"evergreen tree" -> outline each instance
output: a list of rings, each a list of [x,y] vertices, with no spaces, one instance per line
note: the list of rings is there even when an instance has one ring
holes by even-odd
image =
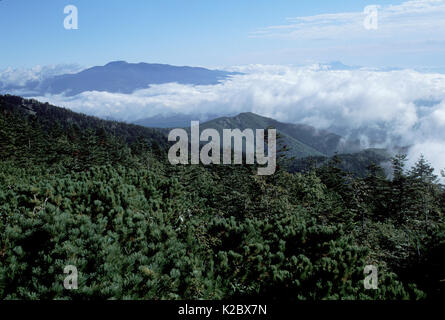
[[[423,217],[425,228],[428,228],[431,215],[436,215],[440,209],[437,207],[439,191],[437,188],[438,177],[434,174],[434,170],[422,154],[421,156],[409,173],[410,185],[410,191],[411,193],[410,197],[414,212],[419,216]]]
[[[405,173],[405,167],[407,159],[406,154],[397,154],[391,161],[393,170],[393,174],[392,178],[391,189],[392,190],[390,200],[390,215],[395,218],[398,222],[403,224],[407,217],[409,205],[408,190],[408,179]]]

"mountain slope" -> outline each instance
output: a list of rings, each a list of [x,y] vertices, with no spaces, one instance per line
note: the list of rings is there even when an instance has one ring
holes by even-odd
[[[276,129],[282,140],[282,144],[287,146],[290,150],[290,155],[298,158],[302,158],[310,156],[330,156],[335,152],[340,141],[341,137],[326,131],[316,129],[307,125],[283,123],[270,118],[265,117],[249,112],[242,113],[234,117],[224,117],[212,120],[201,124],[201,129],[213,128],[217,130],[221,133],[223,129],[234,129],[238,128],[242,130],[249,128],[254,129],[263,129],[272,128]]]
[[[56,123],[64,128],[75,125],[79,126],[80,129],[97,128],[103,128],[106,132],[122,138],[131,143],[139,137],[143,137],[153,141],[156,140],[166,139],[167,133],[166,129],[148,128],[133,124],[129,124],[115,121],[105,120],[95,117],[77,113],[67,109],[51,105],[47,103],[42,103],[33,99],[25,99],[21,97],[9,95],[0,95],[0,109],[4,112],[10,111],[15,112],[24,113],[35,116],[43,124],[48,128],[54,126]]]
[[[192,115],[176,114],[172,114],[168,115],[159,115],[147,118],[140,119],[131,123],[138,125],[153,128],[181,128],[190,126],[191,121],[197,121],[195,120],[204,121],[209,121],[215,119],[219,117],[219,115],[206,114],[204,115],[190,114]]]
[[[393,156],[394,155],[387,150],[383,149],[370,148],[354,153],[337,154],[335,157],[310,157],[295,159],[290,165],[288,169],[291,172],[303,172],[311,170],[315,167],[320,168],[320,167],[330,165],[329,162],[334,159],[339,162],[336,164],[338,168],[345,172],[351,173],[358,177],[364,178],[369,175],[369,167],[374,164],[382,167],[385,169]]]
[[[148,146],[154,147],[166,151],[170,145],[167,138],[169,130],[165,128],[150,128],[113,121],[108,121],[81,114],[34,100],[28,100],[15,96],[0,96],[0,155],[3,160],[22,158],[40,162],[45,158],[49,166],[56,163],[78,169],[84,169],[91,163],[101,164],[122,162],[124,158],[131,158],[132,153],[145,151]],[[259,129],[276,128],[280,138],[280,144],[289,147],[288,156],[297,158],[290,165],[289,171],[304,171],[314,164],[319,165],[325,164],[330,156],[324,150],[334,150],[341,138],[328,132],[316,130],[310,126],[287,124],[251,113],[243,113],[233,117],[223,117],[199,124],[201,129],[214,128],[222,135],[222,129]],[[391,157],[385,150],[369,149],[356,153],[339,154],[341,168],[361,176],[367,173],[366,168],[372,163],[383,163]],[[98,154],[99,158],[93,160]]]
[[[15,96],[0,96],[0,158],[4,161],[18,161],[25,166],[44,165],[48,167],[55,167],[60,166],[77,171],[87,170],[90,166],[107,164],[132,163],[135,154],[141,154],[149,147],[159,150],[165,149],[167,145],[166,130],[146,128],[139,126],[111,121],[107,121],[73,112],[69,110],[38,102],[34,100],[28,100]]]

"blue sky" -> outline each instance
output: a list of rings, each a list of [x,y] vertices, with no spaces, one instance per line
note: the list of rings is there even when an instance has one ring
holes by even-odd
[[[349,12],[362,13],[365,6],[372,4],[382,6],[399,5],[404,1],[371,1],[349,0],[342,1],[250,0],[125,0],[43,0],[39,1],[19,0],[1,0],[0,5],[0,67],[25,68],[40,65],[75,63],[85,66],[101,65],[113,60],[125,60],[131,62],[155,62],[182,65],[196,65],[213,67],[249,64],[300,64],[338,60],[348,64],[371,66],[398,66],[403,67],[426,66],[437,67],[442,63],[445,45],[442,31],[429,39],[430,30],[414,35],[410,30],[402,31],[402,35],[396,34],[398,15],[390,16],[387,21],[392,23],[392,29],[385,29],[383,24],[382,31],[353,33],[330,34],[331,27],[336,24],[331,21],[322,37],[313,31],[320,30],[320,20],[325,28],[324,20],[316,17],[321,14],[334,14],[333,18]],[[79,30],[67,30],[63,29],[64,7],[70,4],[77,6],[79,13]],[[292,27],[291,17],[315,17],[316,25],[305,22]],[[283,26],[296,32],[274,34],[275,26]]]

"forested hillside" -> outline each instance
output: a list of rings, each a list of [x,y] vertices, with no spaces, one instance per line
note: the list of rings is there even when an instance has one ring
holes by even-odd
[[[210,128],[215,129],[222,135],[223,129],[264,129],[275,128],[281,137],[282,143],[288,147],[288,156],[298,158],[318,156],[330,156],[334,154],[339,144],[341,137],[326,131],[318,131],[312,127],[304,125],[298,125],[279,122],[273,119],[257,115],[253,113],[242,113],[234,117],[221,117],[204,123],[200,126],[204,129]]]
[[[381,149],[369,148],[356,153],[336,154],[332,157],[320,156],[311,156],[303,158],[297,158],[288,160],[288,172],[306,172],[309,170],[330,164],[335,164],[339,169],[353,174],[358,177],[365,178],[369,173],[369,167],[375,164],[385,167],[386,171],[381,173],[386,176],[392,174],[388,170],[388,166],[390,166],[392,155],[386,149]]]
[[[104,121],[48,105],[11,96],[0,96],[0,299],[218,299],[259,297],[272,300],[357,299],[443,299],[445,290],[445,227],[443,216],[445,209],[445,191],[426,159],[421,158],[413,168],[405,168],[406,157],[400,154],[392,159],[392,180],[387,179],[379,164],[371,164],[361,178],[342,169],[341,156],[292,174],[285,158],[273,176],[258,176],[255,166],[171,166],[167,160],[166,132],[122,123]],[[63,268],[72,264],[79,269],[79,290],[65,290]],[[365,290],[363,284],[365,265],[375,265],[378,269],[378,290]]]

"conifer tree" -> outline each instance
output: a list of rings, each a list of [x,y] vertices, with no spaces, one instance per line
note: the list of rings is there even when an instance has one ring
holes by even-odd
[[[407,216],[409,204],[408,193],[408,181],[407,177],[405,173],[405,167],[407,159],[406,154],[398,154],[391,159],[393,171],[391,186],[391,191],[392,189],[390,200],[391,198],[390,212],[391,216],[395,218],[398,222],[403,224]]]
[[[432,168],[430,164],[422,154],[419,159],[412,168],[409,173],[410,185],[410,197],[413,209],[417,214],[418,216],[423,217],[425,228],[428,229],[429,225],[430,216],[438,211],[435,204],[439,201],[437,187],[438,177],[434,173],[434,168]]]

